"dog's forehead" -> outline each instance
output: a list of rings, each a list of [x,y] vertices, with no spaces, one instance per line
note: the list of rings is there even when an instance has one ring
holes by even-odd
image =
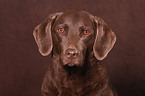
[[[92,23],[91,25],[92,21],[90,16],[91,15],[86,12],[80,11],[82,12],[72,11],[68,11],[64,12],[57,20],[57,23],[61,24],[65,23],[73,25],[71,24],[75,25],[79,25],[77,24],[82,25],[88,25],[86,26],[92,25]]]

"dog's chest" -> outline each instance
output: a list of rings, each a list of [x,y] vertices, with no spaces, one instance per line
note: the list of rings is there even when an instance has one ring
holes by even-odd
[[[63,87],[69,89],[73,91],[71,92],[79,92],[86,86],[84,86],[86,81],[83,77],[79,76],[75,77],[71,76],[73,77],[69,76],[71,77],[66,77],[63,81]]]

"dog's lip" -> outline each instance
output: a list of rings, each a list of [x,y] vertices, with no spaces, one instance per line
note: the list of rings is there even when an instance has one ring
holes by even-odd
[[[80,65],[78,61],[75,59],[67,59],[63,61],[63,65],[66,66],[71,67],[75,66],[79,66]]]
[[[77,64],[71,63],[66,64],[71,67],[76,65]]]
[[[69,63],[65,63],[64,66],[68,66],[71,67],[76,65],[76,64],[72,62],[67,62]]]
[[[71,67],[77,65],[75,64],[73,59],[67,59],[67,62],[63,65],[70,66]]]

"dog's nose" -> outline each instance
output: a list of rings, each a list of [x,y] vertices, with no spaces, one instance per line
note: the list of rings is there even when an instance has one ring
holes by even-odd
[[[77,57],[78,55],[78,51],[74,49],[67,49],[66,51],[66,55],[67,57],[72,59]]]

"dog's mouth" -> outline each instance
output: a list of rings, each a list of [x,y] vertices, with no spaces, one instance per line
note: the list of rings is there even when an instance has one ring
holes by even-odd
[[[63,66],[65,68],[74,68],[79,67],[75,64],[73,63],[69,63]]]
[[[84,66],[80,66],[74,63],[67,63],[67,64],[63,66],[63,67],[69,75],[84,75],[86,71],[85,72],[85,67]]]
[[[75,62],[66,62],[66,64],[65,62],[63,66],[67,67],[71,67],[78,66],[80,65]]]
[[[70,58],[66,58],[65,54],[64,56],[62,56],[60,60],[62,65],[63,66],[72,67],[76,67],[74,66],[78,67],[83,66],[84,61],[82,60],[84,59],[80,59],[83,57],[72,58],[74,59]]]
[[[80,60],[76,59],[70,59],[64,58],[66,59],[62,59],[62,65],[65,66],[71,67],[75,66],[79,66],[81,62]]]
[[[67,63],[66,66],[71,67],[76,66],[76,64],[74,63]]]
[[[67,64],[63,66],[64,68],[68,73],[69,74],[76,74],[80,71],[78,69],[81,67],[77,66],[74,64],[68,63],[70,64]]]
[[[78,62],[78,60],[74,61],[68,62],[65,62],[63,66],[72,67],[76,67],[74,66],[78,67],[82,65],[80,64],[82,63]]]

